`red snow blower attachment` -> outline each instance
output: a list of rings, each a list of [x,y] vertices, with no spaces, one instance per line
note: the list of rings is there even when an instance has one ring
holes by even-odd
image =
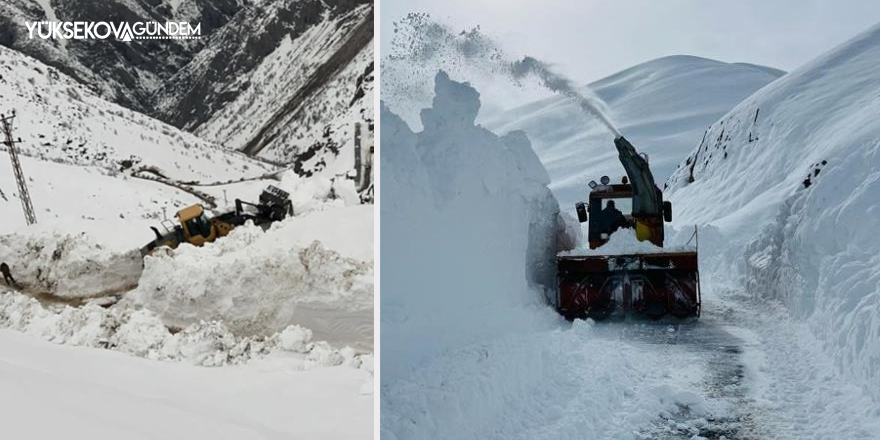
[[[558,289],[556,306],[559,312],[568,319],[589,317],[597,319],[632,314],[658,319],[668,314],[679,318],[696,317],[700,314],[700,290],[695,228],[692,240],[695,246],[684,250],[663,250],[664,221],[671,221],[672,207],[670,202],[662,200],[662,192],[655,184],[646,158],[638,154],[633,146],[623,137],[617,137],[615,144],[628,177],[623,177],[621,184],[612,184],[607,176],[602,177],[599,184],[590,181],[589,201],[575,204],[580,223],[588,222],[588,243],[590,249],[602,248],[613,233],[634,233],[638,241],[647,241],[659,247],[656,252],[612,252],[601,254],[572,252],[557,257]]]

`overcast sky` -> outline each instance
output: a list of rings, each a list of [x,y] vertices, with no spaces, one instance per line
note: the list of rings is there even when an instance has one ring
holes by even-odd
[[[393,22],[409,12],[429,12],[436,19],[462,29],[480,25],[484,32],[499,41],[507,53],[519,56],[528,54],[553,64],[557,70],[580,83],[590,82],[642,62],[668,55],[681,54],[695,55],[730,62],[747,62],[765,65],[789,71],[880,21],[880,1],[875,0],[592,0],[381,0],[381,50],[387,51]]]

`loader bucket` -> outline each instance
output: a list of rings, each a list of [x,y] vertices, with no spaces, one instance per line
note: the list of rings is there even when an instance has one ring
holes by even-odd
[[[611,316],[637,315],[655,319],[668,315],[683,318],[699,316],[701,304],[697,255],[696,251],[647,254],[589,256],[557,256],[558,272],[558,294],[556,306],[559,312],[568,319],[585,318],[601,319]]]

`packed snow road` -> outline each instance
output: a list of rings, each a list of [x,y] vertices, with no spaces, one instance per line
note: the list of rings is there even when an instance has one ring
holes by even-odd
[[[643,324],[629,327],[629,323],[611,323],[604,329],[612,339],[616,334],[628,343],[644,345],[647,350],[674,351],[680,349],[696,356],[696,365],[702,375],[692,391],[695,395],[675,400],[675,411],[662,413],[645,428],[638,431],[637,437],[656,439],[690,439],[696,436],[708,438],[725,438],[730,439],[751,438],[745,433],[750,430],[750,408],[745,401],[743,388],[744,368],[741,357],[743,341],[727,331],[723,320],[715,316],[710,316],[701,320],[670,324],[658,323]],[[719,412],[706,411],[700,402],[715,402]]]
[[[761,303],[740,292],[730,291],[712,299],[706,312],[699,320],[677,324],[659,323],[608,322],[594,325],[592,336],[642,348],[646,358],[659,356],[664,362],[640,366],[649,368],[623,393],[627,397],[619,407],[615,422],[605,434],[595,437],[654,439],[830,439],[835,438],[876,439],[880,434],[880,411],[860,388],[842,380],[834,373],[834,368],[819,351],[819,344],[807,329],[792,322],[781,305]],[[637,397],[652,394],[665,404],[655,417],[638,426],[627,425],[632,415],[653,408],[652,400]],[[586,387],[597,387],[596,380],[586,380],[581,383]]]
[[[690,321],[587,321],[563,322],[551,329],[520,334],[462,348],[437,359],[385,390],[383,396],[388,414],[383,414],[383,430],[390,438],[621,439],[828,439],[835,438],[876,439],[880,433],[880,412],[862,390],[834,374],[834,367],[820,355],[818,343],[808,330],[790,320],[782,306],[758,302],[743,293],[709,288],[702,318]]]

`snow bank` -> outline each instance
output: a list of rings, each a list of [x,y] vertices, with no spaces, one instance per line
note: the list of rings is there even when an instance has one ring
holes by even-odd
[[[66,235],[48,231],[37,231],[33,233],[19,233],[0,236],[0,262],[6,262],[10,267],[12,275],[23,289],[36,293],[47,293],[62,297],[80,298],[119,293],[136,286],[143,266],[138,249],[123,254],[111,251],[94,242],[86,234]]]
[[[200,321],[172,334],[158,316],[147,310],[139,310],[123,307],[104,308],[90,304],[79,308],[67,307],[56,313],[45,309],[36,299],[17,293],[0,293],[0,328],[17,330],[59,344],[108,349],[154,360],[179,361],[202,366],[220,366],[243,363],[276,351],[305,354],[306,367],[346,365],[362,367],[362,356],[354,354],[350,348],[335,349],[323,341],[312,341],[312,331],[298,326],[291,326],[278,333],[262,337],[237,337],[220,321]],[[368,356],[364,368],[371,370],[372,357]]]
[[[315,241],[306,246],[294,245],[296,217],[274,224],[267,232],[249,223],[235,229],[223,239],[199,248],[186,244],[174,249],[163,249],[144,259],[145,267],[137,289],[128,294],[125,300],[153,311],[169,326],[184,327],[203,320],[221,320],[236,335],[263,335],[273,333],[298,322],[300,308],[312,305],[331,305],[347,312],[372,311],[373,291],[373,262],[347,258]],[[363,240],[371,239],[371,234]]]
[[[499,137],[473,123],[480,105],[478,92],[467,84],[451,81],[444,72],[436,74],[433,106],[421,112],[423,131],[416,133],[386,107],[382,106],[383,185],[381,211],[383,239],[382,263],[395,269],[382,274],[383,377],[389,378],[382,384],[393,389],[398,381],[441,352],[466,344],[539,327],[556,321],[553,312],[544,307],[544,294],[555,285],[555,260],[557,233],[566,228],[560,223],[558,205],[547,187],[549,179],[522,132]]]
[[[386,389],[383,376],[381,435],[383,439],[530,439],[576,438],[589,440],[615,438],[658,438],[653,436],[639,437],[633,434],[659,417],[668,418],[686,411],[694,419],[711,417],[714,409],[698,393],[699,385],[692,371],[677,367],[683,364],[699,365],[699,360],[694,353],[671,346],[668,352],[650,349],[639,343],[633,343],[617,328],[598,329],[591,321],[575,321],[570,328],[513,335],[454,350],[434,359],[416,372]],[[614,333],[613,338],[599,333],[603,331]]]
[[[281,180],[276,186],[289,193],[295,215],[300,216],[325,209],[350,205],[356,205],[360,203],[358,194],[354,187],[354,181],[343,178],[331,179],[321,175],[304,178],[298,175],[292,170],[287,170],[280,176]]]
[[[839,370],[856,383],[862,383],[875,399],[880,399],[880,383],[877,366],[880,362],[880,247],[880,125],[875,118],[880,110],[880,78],[875,74],[880,66],[880,26],[876,26],[757,92],[711,127],[704,140],[669,180],[678,218],[703,224],[712,223],[730,240],[724,245],[740,255],[736,269],[727,264],[727,271],[737,270],[749,292],[760,299],[778,299],[785,303],[793,316],[808,323],[837,364]]]

